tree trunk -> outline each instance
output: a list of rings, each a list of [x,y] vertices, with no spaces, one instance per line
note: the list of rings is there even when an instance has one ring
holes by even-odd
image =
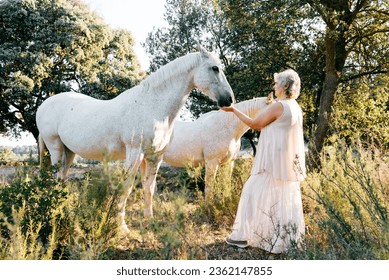
[[[332,113],[332,107],[334,99],[339,82],[338,72],[336,68],[336,41],[331,30],[327,29],[325,41],[326,53],[326,63],[325,76],[322,93],[320,98],[319,113],[317,121],[317,126],[315,131],[313,140],[310,141],[309,148],[308,163],[309,167],[316,168],[320,168],[320,157],[328,131]]]

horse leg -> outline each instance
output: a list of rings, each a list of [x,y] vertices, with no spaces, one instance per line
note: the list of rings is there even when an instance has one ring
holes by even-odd
[[[206,199],[209,192],[208,188],[212,187],[214,185],[216,177],[217,169],[218,171],[219,164],[218,160],[207,160],[205,166],[205,187],[204,191]]]
[[[156,185],[156,181],[157,173],[159,169],[162,162],[162,156],[156,156],[152,159],[144,159],[141,166],[141,172],[142,184],[144,192],[144,199],[145,203],[144,216],[147,217],[153,217],[152,203],[152,199],[155,191]]]
[[[62,160],[62,173],[64,178],[65,178],[70,167],[73,162],[75,155],[75,153],[74,153],[65,146],[64,145],[64,150]]]
[[[58,136],[57,137],[49,139],[48,141],[45,141],[46,146],[50,154],[51,163],[52,165],[61,164],[63,159],[64,148],[65,146],[64,145]],[[62,166],[57,173],[57,178],[64,179],[64,175],[62,171]]]
[[[38,138],[39,140],[39,151],[40,167],[45,170],[47,170],[49,169],[51,165],[51,161],[48,148],[47,147],[42,136],[40,134]]]
[[[231,160],[225,164],[228,164],[228,169],[229,167],[228,173],[229,171],[228,175],[230,179],[232,178],[233,170],[234,170],[235,162],[234,160]]]
[[[121,230],[125,233],[129,231],[128,227],[125,221],[125,208],[127,200],[130,194],[135,183],[136,177],[137,172],[141,163],[143,159],[144,154],[140,148],[137,149],[133,148],[126,148],[126,157],[125,164],[128,173],[128,177],[124,185],[124,189],[119,199],[118,208],[119,215],[121,222]]]

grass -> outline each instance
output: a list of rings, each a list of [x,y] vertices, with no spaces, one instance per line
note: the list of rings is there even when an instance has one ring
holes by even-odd
[[[366,149],[359,145],[351,149],[340,145],[332,148],[329,156],[323,159],[323,165],[320,172],[311,172],[306,181],[302,184],[306,207],[305,212],[308,223],[307,243],[309,248],[319,248],[314,250],[309,250],[309,258],[340,259],[389,259],[389,222],[388,218],[389,200],[389,178],[388,157],[375,148]]]
[[[81,179],[70,179],[65,182],[57,181],[37,172],[34,168],[26,169],[9,183],[3,180],[0,186],[0,194],[7,194],[0,203],[2,230],[0,259],[124,259],[128,260],[193,259],[377,259],[389,259],[389,225],[388,220],[389,198],[388,157],[377,150],[356,145],[353,149],[340,145],[325,154],[321,172],[309,172],[308,178],[302,184],[303,201],[306,226],[306,236],[303,249],[292,248],[287,254],[273,255],[256,248],[237,249],[227,245],[224,241],[234,220],[241,190],[250,173],[252,158],[236,160],[232,176],[223,168],[210,188],[206,200],[201,193],[203,173],[199,170],[188,170],[163,167],[158,176],[158,190],[153,199],[154,218],[148,219],[143,216],[143,192],[140,186],[135,187],[127,203],[126,218],[131,233],[124,235],[119,233],[116,209],[117,200],[126,178],[121,166],[104,164]],[[25,192],[29,188],[34,190],[10,211],[5,205],[10,205],[13,195],[9,192],[19,185],[19,191]],[[58,190],[51,193],[44,207],[36,205],[46,185]],[[28,215],[30,209],[41,209],[45,218]],[[47,224],[42,232],[42,220]]]

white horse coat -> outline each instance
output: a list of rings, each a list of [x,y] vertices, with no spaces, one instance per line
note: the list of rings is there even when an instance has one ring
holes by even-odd
[[[202,115],[194,121],[181,121],[177,120],[174,125],[173,137],[163,157],[164,161],[173,166],[180,167],[186,167],[190,166],[194,167],[205,164],[206,172],[205,182],[214,179],[219,166],[220,165],[230,161],[236,157],[240,149],[241,142],[240,140],[242,136],[249,128],[233,114],[219,110],[217,111],[212,111]],[[258,115],[263,108],[270,102],[269,98],[263,97],[244,101],[233,105],[238,109],[252,118]]]
[[[99,160],[106,156],[113,160],[125,160],[126,166],[135,172],[140,167],[145,200],[145,216],[152,216],[152,197],[156,183],[156,176],[162,160],[162,156],[171,137],[174,122],[192,89],[197,88],[217,102],[219,106],[228,106],[233,102],[234,98],[232,90],[222,71],[221,62],[217,57],[200,47],[200,53],[192,53],[177,59],[162,67],[143,81],[139,85],[124,92],[112,100],[103,101],[81,94],[72,92],[62,93],[51,97],[44,101],[37,111],[36,120],[39,131],[40,150],[42,157],[46,147],[49,151],[52,164],[60,162],[62,166],[59,176],[63,179],[76,154],[85,158]],[[119,207],[123,228],[127,228],[124,221],[125,204],[133,184],[129,184],[128,189],[123,196],[120,202]]]

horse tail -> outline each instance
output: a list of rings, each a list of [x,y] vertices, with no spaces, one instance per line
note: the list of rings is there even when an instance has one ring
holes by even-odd
[[[43,139],[41,135],[38,136],[39,144],[39,151],[40,163],[40,167],[46,169],[51,165],[50,157],[48,155],[49,152]]]

